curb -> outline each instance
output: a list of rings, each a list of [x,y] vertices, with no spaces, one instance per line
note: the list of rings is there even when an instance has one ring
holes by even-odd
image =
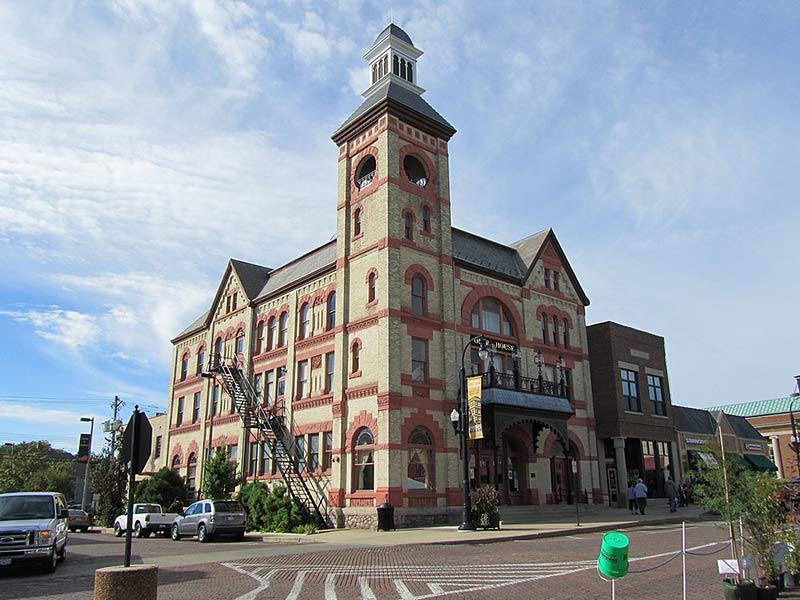
[[[701,516],[681,518],[671,517],[642,521],[633,521],[611,524],[606,524],[555,530],[548,530],[530,533],[523,533],[506,536],[498,536],[476,539],[461,539],[441,541],[419,542],[432,545],[487,544],[516,540],[525,540],[564,537],[577,534],[601,532],[633,528],[652,525],[675,524],[685,522],[697,522],[709,520],[706,516]],[[463,535],[468,536],[469,532]]]

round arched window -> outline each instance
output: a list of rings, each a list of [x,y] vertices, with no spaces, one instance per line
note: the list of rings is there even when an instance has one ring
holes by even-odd
[[[430,490],[435,489],[434,474],[434,459],[433,440],[429,431],[422,427],[417,427],[412,432],[408,439],[409,449],[409,456],[407,474],[407,486],[409,490],[419,489]]]
[[[490,333],[500,334],[510,337],[514,337],[514,332],[511,319],[508,310],[497,299],[490,298],[483,298],[474,305],[471,316],[471,324],[472,328],[481,330]]]
[[[363,189],[372,183],[376,169],[376,163],[375,159],[371,154],[362,161],[357,170],[355,183],[358,189]]]
[[[425,168],[419,159],[412,155],[406,155],[403,161],[403,167],[406,175],[411,182],[420,187],[424,187],[427,185],[428,177]]]
[[[374,460],[373,451],[374,439],[371,431],[367,428],[363,428],[359,432],[356,439],[353,455],[353,462],[354,486],[355,490],[374,490]]]

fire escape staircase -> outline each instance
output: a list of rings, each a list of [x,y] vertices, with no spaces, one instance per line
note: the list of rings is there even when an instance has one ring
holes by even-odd
[[[313,517],[317,520],[319,527],[326,528],[331,527],[328,515],[327,497],[323,484],[306,467],[305,462],[299,454],[294,437],[286,424],[285,405],[277,403],[271,406],[265,406],[259,402],[255,391],[244,371],[241,361],[236,356],[232,358],[213,356],[210,366],[210,374],[219,381],[231,398],[245,428],[256,430],[269,446],[270,454],[282,476],[291,497]]]

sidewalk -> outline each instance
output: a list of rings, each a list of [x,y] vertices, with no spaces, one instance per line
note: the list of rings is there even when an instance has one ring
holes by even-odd
[[[597,507],[580,515],[581,526],[577,526],[575,514],[536,514],[535,506],[531,508],[532,522],[502,525],[500,530],[459,531],[455,525],[400,529],[388,532],[358,529],[339,529],[325,530],[310,536],[300,536],[285,534],[264,534],[264,541],[291,540],[296,542],[309,541],[317,544],[381,546],[388,545],[423,544],[481,544],[512,540],[565,536],[630,528],[634,527],[706,520],[715,520],[716,516],[708,514],[699,505],[679,509],[677,513],[669,513],[669,507],[653,500],[648,507],[646,515],[631,515],[627,509]]]

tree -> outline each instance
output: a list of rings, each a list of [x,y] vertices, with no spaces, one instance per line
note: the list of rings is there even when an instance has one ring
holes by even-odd
[[[55,491],[63,493],[68,497],[72,496],[75,484],[74,467],[75,463],[73,455],[61,450],[54,449],[46,440],[37,442],[25,442],[8,447],[4,446],[0,449],[0,493],[24,491]]]
[[[122,441],[122,436],[118,436],[114,453],[108,446],[94,461],[95,465],[91,472],[91,487],[95,494],[100,495],[97,503],[95,517],[103,526],[112,526],[114,521],[125,509],[128,475],[127,466],[117,457]]]
[[[202,490],[204,497],[214,499],[222,499],[229,498],[235,489],[237,484],[236,469],[236,464],[230,460],[229,451],[217,450],[212,459],[206,464]]]
[[[138,483],[134,492],[136,502],[160,504],[167,512],[179,512],[187,501],[189,491],[182,476],[176,471],[167,467],[163,467],[153,476]]]

